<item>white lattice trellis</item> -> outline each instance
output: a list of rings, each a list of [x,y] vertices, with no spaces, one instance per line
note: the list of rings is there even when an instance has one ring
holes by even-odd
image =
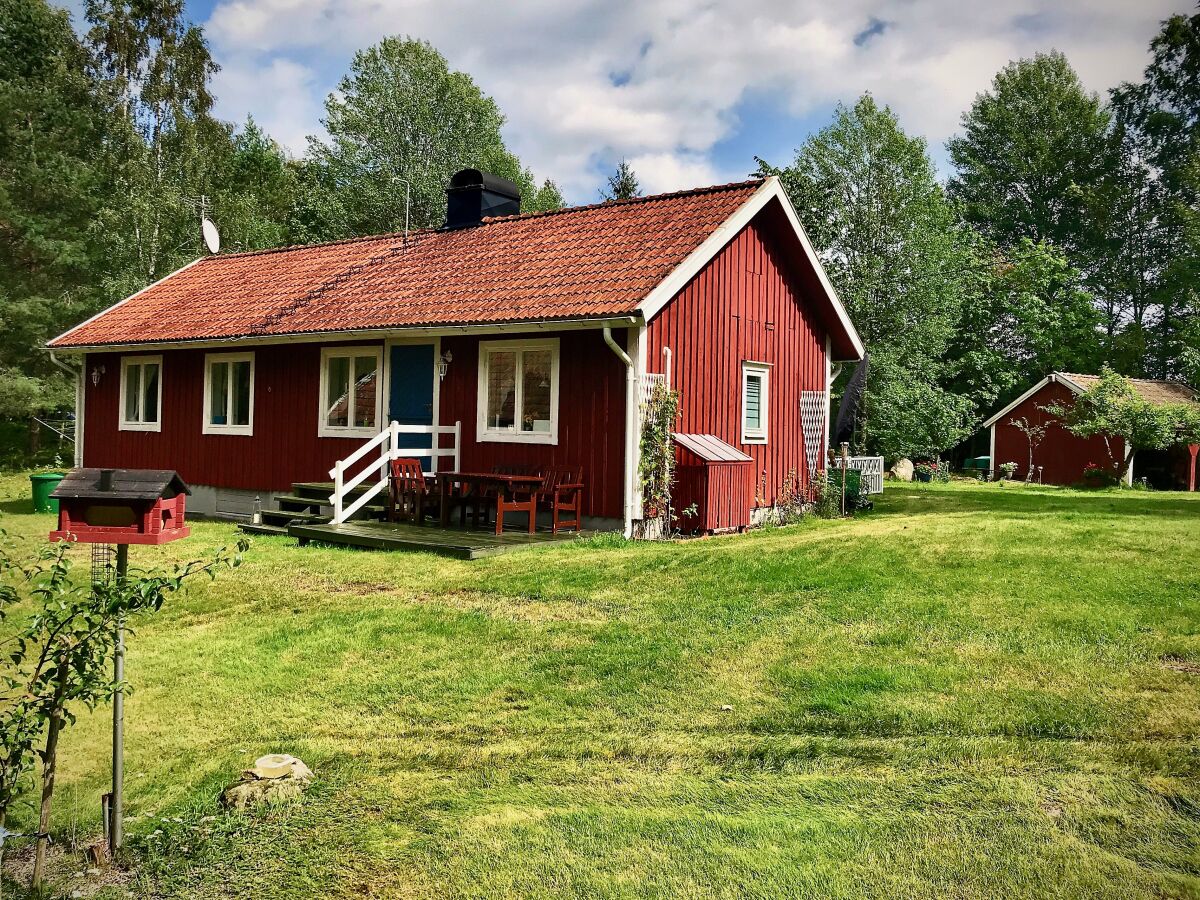
[[[660,384],[665,384],[665,374],[647,373],[638,381],[639,399],[638,403],[639,415],[639,433],[644,420],[644,412],[653,392],[655,385]]]
[[[810,483],[815,476],[825,441],[827,409],[827,394],[823,391],[801,391],[801,415],[807,461],[808,473]]]

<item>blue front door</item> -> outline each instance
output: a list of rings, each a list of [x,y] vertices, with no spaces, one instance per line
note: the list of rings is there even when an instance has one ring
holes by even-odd
[[[434,358],[434,346],[430,344],[392,345],[389,363],[389,421],[395,421],[403,425],[429,425],[433,424]],[[401,445],[410,448],[432,447],[430,434],[401,434]],[[422,457],[422,467],[427,472],[431,470],[431,457]]]

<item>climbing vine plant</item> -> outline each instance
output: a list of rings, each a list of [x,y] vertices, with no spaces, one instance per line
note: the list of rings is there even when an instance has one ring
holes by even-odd
[[[640,474],[644,502],[648,510],[653,509],[657,515],[665,519],[669,510],[675,463],[672,433],[679,409],[679,392],[670,389],[661,381],[654,384],[648,398],[642,405],[641,454]]]

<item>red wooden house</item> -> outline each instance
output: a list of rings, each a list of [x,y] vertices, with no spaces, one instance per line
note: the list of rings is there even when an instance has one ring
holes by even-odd
[[[521,216],[515,185],[470,169],[451,179],[446,227],[259,252],[215,255],[197,260],[51,341],[50,351],[78,370],[78,466],[173,468],[192,486],[191,512],[247,516],[257,495],[265,502],[299,482],[327,482],[332,467],[396,422],[409,446],[432,447],[427,465],[477,471],[512,465],[566,465],[583,470],[585,518],[631,530],[642,516],[638,473],[639,399],[657,378],[682,391],[681,432],[713,435],[751,455],[762,487],[755,502],[769,504],[792,468],[805,480],[823,463],[831,362],[861,358],[861,343],[776,178]],[[822,411],[805,433],[801,409]]]
[[[1017,463],[1015,478],[1025,481],[1029,468],[1029,440],[1014,422],[1022,420],[1036,426],[1046,426],[1045,436],[1033,452],[1034,479],[1045,483],[1066,485],[1082,483],[1084,469],[1090,462],[1106,468],[1112,458],[1123,459],[1126,452],[1124,441],[1097,434],[1083,439],[1071,434],[1044,408],[1056,404],[1068,409],[1076,397],[1099,382],[1099,376],[1054,372],[1044,378],[985,422],[984,427],[990,429],[990,455],[993,470],[1005,462]],[[1126,481],[1144,477],[1159,489],[1183,489],[1188,487],[1189,452],[1185,446],[1163,451],[1143,451],[1137,454]],[[1200,397],[1195,390],[1181,383],[1130,378],[1135,390],[1152,403],[1196,402]]]

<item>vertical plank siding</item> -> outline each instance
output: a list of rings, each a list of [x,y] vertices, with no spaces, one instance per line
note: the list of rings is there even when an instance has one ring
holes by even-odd
[[[296,481],[327,481],[331,465],[361,445],[363,437],[318,438],[320,366],[321,344],[255,346],[253,436],[202,434],[205,354],[219,350],[187,349],[161,351],[162,424],[160,432],[120,431],[119,420],[121,354],[88,354],[85,372],[102,365],[105,370],[97,387],[86,377],[84,454],[86,466],[176,469],[189,484],[249,490],[285,490]]]
[[[825,389],[825,330],[805,299],[809,291],[769,232],[769,221],[760,216],[743,229],[653,320],[648,329],[648,371],[663,372],[663,347],[673,350],[673,386],[681,394],[679,431],[713,434],[755,458],[756,503],[772,504],[790,471],[794,469],[802,487],[808,488],[807,465],[800,404],[802,391]],[[742,362],[759,362],[771,365],[769,380],[768,439],[766,444],[742,443],[741,429]]]
[[[622,485],[626,367],[604,343],[600,330],[540,332],[534,335],[510,335],[514,338],[560,338],[560,383],[558,445],[485,442],[476,441],[479,340],[504,340],[504,335],[442,337],[442,351],[453,353],[453,361],[441,386],[440,403],[442,423],[462,422],[462,469],[488,471],[495,465],[579,466],[585,479],[584,516],[619,519],[623,513]],[[614,339],[624,347],[625,333],[614,330]]]
[[[306,343],[255,347],[253,436],[202,434],[204,361],[206,349],[165,350],[161,354],[162,431],[120,431],[119,422],[121,354],[89,354],[85,372],[99,365],[106,369],[97,387],[86,378],[84,454],[86,466],[176,469],[189,484],[260,491],[282,491],[299,481],[328,481],[330,467],[362,445],[364,437],[318,438],[321,347],[334,344]],[[619,518],[622,513],[622,486],[625,370],[596,330],[512,336],[561,338],[561,377],[559,438],[557,446],[479,442],[475,441],[478,337],[443,337],[441,350],[453,352],[453,361],[441,386],[441,424],[462,420],[462,464],[465,469],[490,470],[495,464],[580,466],[586,483],[585,516]]]
[[[1010,422],[1021,417],[1036,425],[1049,424],[1043,442],[1034,450],[1034,466],[1043,466],[1042,483],[1068,485],[1082,482],[1084,468],[1090,461],[1105,467],[1110,460],[1104,439],[1099,436],[1084,438],[1076,437],[1064,428],[1043,407],[1057,402],[1069,408],[1077,395],[1063,384],[1052,382],[1011,411],[995,424],[995,450],[992,465],[995,470],[1006,461],[1018,463],[1014,478],[1024,480],[1028,471],[1029,449],[1027,437]],[[1119,456],[1124,453],[1124,444],[1120,439],[1113,441],[1113,453]]]

